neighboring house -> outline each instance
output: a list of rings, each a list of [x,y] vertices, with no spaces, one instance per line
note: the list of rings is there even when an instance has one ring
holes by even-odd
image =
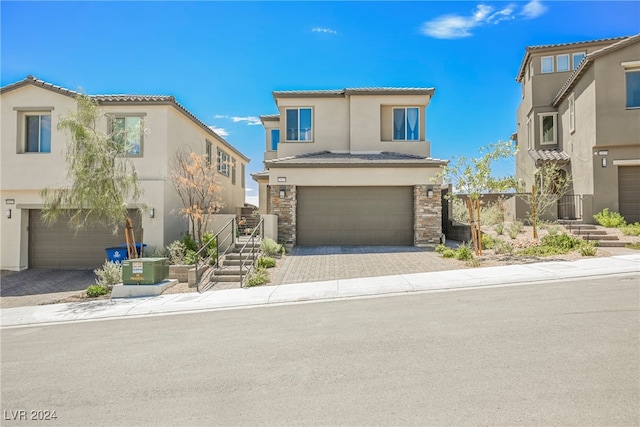
[[[593,222],[593,215],[605,208],[619,212],[629,221],[640,221],[640,191],[638,185],[640,180],[640,35],[584,42],[527,47],[516,81],[522,85],[522,100],[517,113],[517,141],[519,149],[516,161],[516,176],[526,182],[528,190],[534,184],[536,168],[548,161],[556,162],[572,179],[571,193],[560,200],[557,212],[548,212],[550,218],[582,219],[588,223]],[[525,208],[520,206],[518,216],[523,217]]]
[[[260,116],[266,131],[265,171],[251,175],[259,183],[260,213],[277,215],[279,240],[289,245],[428,245],[438,243],[442,235],[440,173],[446,161],[430,158],[430,144],[426,139],[426,108],[435,92],[433,88],[349,88],[341,90],[276,91],[272,93],[280,114]]]
[[[0,200],[4,209],[1,221],[1,269],[17,270],[37,267],[44,268],[97,268],[106,258],[105,248],[124,243],[123,232],[115,237],[108,228],[99,226],[75,233],[63,217],[51,229],[43,225],[39,213],[43,206],[40,194],[42,188],[67,185],[67,164],[64,153],[69,135],[57,130],[58,118],[75,109],[77,93],[29,76],[23,80],[1,88],[1,173]],[[140,238],[140,224],[143,231],[143,240],[150,250],[162,248],[188,231],[186,219],[176,213],[182,204],[170,180],[170,174],[175,153],[182,148],[201,154],[206,154],[217,165],[224,204],[221,213],[233,213],[245,203],[245,168],[249,159],[219,136],[170,96],[140,95],[91,95],[92,99],[97,102],[109,118],[98,124],[102,131],[108,132],[108,127],[138,129],[128,141],[133,145],[130,154],[141,182],[144,193],[139,201],[151,208],[147,213],[137,216],[135,229],[136,239]]]

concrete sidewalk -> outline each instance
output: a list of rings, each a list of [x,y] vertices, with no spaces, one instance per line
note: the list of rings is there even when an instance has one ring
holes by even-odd
[[[547,262],[532,264],[444,271],[306,283],[225,290],[213,292],[163,295],[152,297],[108,300],[1,309],[1,328],[67,322],[97,320],[239,308],[372,296],[486,287],[506,285],[521,285],[562,280],[633,273],[638,274],[638,285],[640,281],[640,254],[613,256],[614,257],[583,259],[571,262]]]

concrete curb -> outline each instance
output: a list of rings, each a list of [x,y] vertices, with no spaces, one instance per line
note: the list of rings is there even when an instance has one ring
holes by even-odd
[[[154,297],[132,298],[2,309],[0,319],[2,328],[136,317],[144,316],[254,307],[306,302],[387,295],[513,285],[523,285],[544,282],[632,273],[640,273],[640,254],[601,258],[585,259],[569,262],[551,262],[500,267],[492,267],[353,279],[224,290],[214,292],[162,295]]]

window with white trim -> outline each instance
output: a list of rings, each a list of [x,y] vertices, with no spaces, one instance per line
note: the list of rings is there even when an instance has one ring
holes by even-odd
[[[581,52],[577,53],[573,53],[572,55],[573,67],[574,70],[578,68],[579,64],[580,64],[586,55],[585,52]]]
[[[569,110],[569,129],[571,133],[575,132],[575,102],[574,95],[573,93],[569,96],[568,100]]]
[[[111,117],[111,133],[112,137],[115,141],[124,145],[126,154],[132,157],[142,157],[143,139],[143,117],[140,115],[115,115]]]
[[[312,141],[312,108],[287,108],[285,116],[286,118],[286,141],[295,142],[308,142]]]
[[[241,188],[245,188],[245,181],[246,165],[243,163],[241,163]]]
[[[231,173],[232,185],[235,185],[236,183],[236,159],[234,158],[232,158],[231,165]]]
[[[553,73],[554,71],[554,57],[552,56],[548,56],[546,57],[542,57],[541,60],[541,73]]]
[[[205,143],[206,147],[205,148],[206,151],[205,152],[207,164],[210,165],[212,164],[213,150],[212,151],[213,146],[212,142],[208,140],[206,140]]]
[[[419,141],[420,128],[419,111],[421,110],[417,107],[406,107],[402,108],[393,108],[393,140],[398,141]]]
[[[39,113],[29,113],[24,115],[24,139],[23,152],[32,153],[51,153],[51,114],[47,113],[43,114]]]
[[[631,69],[625,70],[626,90],[626,108],[640,108],[640,69]]]
[[[230,156],[226,153],[223,151],[218,149],[217,154],[217,158],[218,167],[217,165],[218,172],[228,177],[230,173]]]
[[[540,132],[540,145],[550,145],[557,144],[557,113],[543,113],[539,114]]]
[[[569,55],[567,54],[561,54],[563,55],[558,55],[556,58],[556,68],[558,72],[564,72],[569,71],[570,66],[569,63]]]

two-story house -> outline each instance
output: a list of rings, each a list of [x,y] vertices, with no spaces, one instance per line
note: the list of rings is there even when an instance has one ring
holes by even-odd
[[[14,270],[29,268],[96,268],[103,264],[106,257],[105,248],[125,243],[123,233],[114,236],[111,229],[98,226],[77,232],[70,228],[64,217],[50,227],[45,226],[40,215],[43,206],[40,194],[42,189],[68,185],[65,151],[69,136],[56,128],[60,117],[76,109],[76,97],[79,93],[30,77],[1,88],[1,173],[0,200],[4,209],[1,219],[1,255],[0,268]],[[205,155],[216,165],[222,190],[222,213],[235,213],[245,202],[245,169],[249,159],[213,131],[171,96],[139,95],[90,95],[105,113],[97,128],[110,134],[109,126],[133,130],[126,136],[131,146],[129,150],[144,192],[139,202],[151,208],[141,216],[134,205],[130,206],[136,217],[134,231],[138,240],[141,236],[149,254],[155,248],[161,249],[188,231],[187,220],[176,212],[183,206],[172,184],[170,176],[176,151],[183,149]]]
[[[640,181],[640,35],[583,42],[527,47],[516,80],[522,86],[522,99],[517,112],[517,141],[519,149],[516,161],[516,176],[526,182],[528,190],[534,184],[536,169],[546,162],[554,162],[572,178],[571,193],[560,200],[557,211],[547,213],[547,218],[583,219],[587,223],[593,222],[593,215],[605,208],[621,213],[628,221],[640,221],[640,191],[638,185]],[[523,216],[524,208],[520,208],[518,216]]]
[[[265,171],[251,176],[259,183],[260,213],[277,214],[279,239],[289,245],[426,245],[438,243],[442,235],[441,219],[442,211],[439,173],[447,162],[430,157],[430,144],[426,137],[426,109],[434,92],[434,88],[349,88],[340,90],[274,91],[273,95],[279,114],[260,116],[266,132]]]

